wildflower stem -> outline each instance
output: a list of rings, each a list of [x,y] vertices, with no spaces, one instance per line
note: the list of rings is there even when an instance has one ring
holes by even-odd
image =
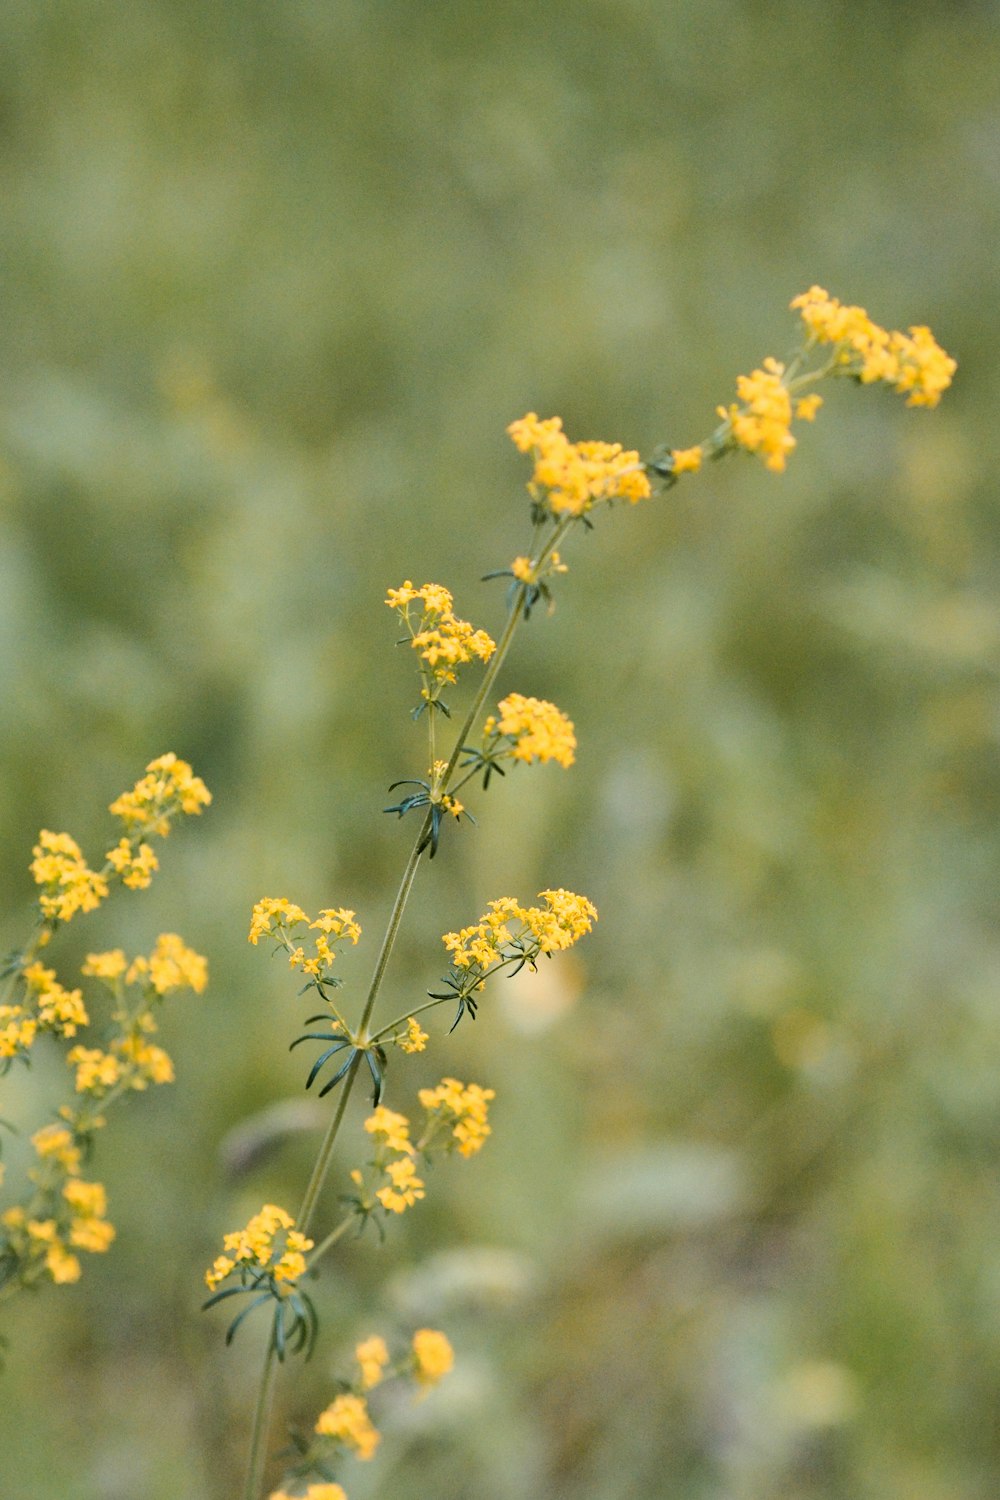
[[[269,1427],[277,1369],[276,1350],[272,1334],[266,1354],[255,1408],[246,1483],[243,1492],[244,1500],[258,1500],[261,1491],[266,1453],[266,1440]]]
[[[381,1027],[378,1032],[373,1035],[371,1039],[373,1043],[381,1041],[402,1025],[411,1017],[415,1017],[423,1012],[448,1002],[441,999],[431,999],[419,1006],[406,1011],[391,1022]],[[447,999],[452,1000],[451,995]]]
[[[309,1255],[308,1262],[310,1270],[325,1254],[346,1232],[349,1227],[355,1222],[356,1216],[353,1210]]]
[[[306,1233],[323,1184],[334,1145],[361,1059],[361,1054],[357,1052],[342,1085],[336,1110],[332,1117],[315,1163],[296,1221],[296,1226],[301,1232]]]

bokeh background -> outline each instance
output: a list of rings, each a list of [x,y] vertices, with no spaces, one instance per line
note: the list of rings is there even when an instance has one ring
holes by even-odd
[[[282,1384],[281,1421],[306,1422],[327,1402],[358,1334],[442,1325],[459,1350],[455,1376],[423,1405],[386,1404],[379,1461],[340,1474],[352,1500],[986,1500],[1000,1492],[1000,951],[997,940],[998,768],[997,245],[1000,240],[1000,15],[994,3],[655,0],[434,0],[5,0],[0,18],[0,429],[0,942],[16,948],[30,923],[29,851],[40,826],[70,829],[95,859],[113,832],[105,805],[168,747],[191,761],[216,796],[208,815],[173,834],[155,886],[74,924],[51,950],[66,981],[86,952],[177,931],[211,960],[210,991],[172,1003],[163,1030],[179,1080],[114,1116],[97,1158],[120,1239],[78,1283],[13,1305],[0,1408],[2,1500],[225,1500],[237,1494],[260,1343],[250,1327],[224,1352],[222,1315],[200,1316],[201,1274],[222,1235],[268,1199],[295,1204],[325,1115],[301,1111],[304,1060],[286,1050],[304,1012],[286,969],[245,943],[250,904],[264,893],[359,910],[367,938],[343,970],[359,1000],[411,833],[381,812],[390,780],[422,772],[423,732],[408,720],[414,680],[381,597],[405,577],[445,582],[463,614],[496,631],[503,587],[477,581],[525,545],[525,469],[503,428],[527,409],[562,415],[572,436],[683,446],[705,435],[738,374],[793,343],[789,298],[816,281],[891,327],[928,322],[961,368],[938,412],[911,411],[891,392],[836,387],[783,477],[732,459],[652,503],[607,514],[574,544],[556,615],[532,619],[513,652],[503,686],[555,699],[577,723],[578,766],[524,771],[492,789],[421,876],[385,996],[392,1015],[441,975],[439,933],[472,920],[489,897],[562,885],[588,893],[602,918],[578,957],[487,996],[480,1017],[391,1075],[389,1104],[406,1110],[417,1086],[448,1072],[495,1087],[494,1136],[482,1157],[436,1170],[427,1200],[375,1242],[345,1245],[319,1287],[325,1332],[315,1360]],[[44,1120],[65,1076],[55,1053],[5,1082],[1,1113],[27,1132]]]

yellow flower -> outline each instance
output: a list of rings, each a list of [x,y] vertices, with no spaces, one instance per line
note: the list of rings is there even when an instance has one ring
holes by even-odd
[[[360,1380],[363,1390],[369,1390],[382,1381],[384,1369],[389,1363],[390,1356],[384,1339],[376,1335],[356,1345],[355,1354],[360,1370]]]
[[[124,1060],[121,1074],[126,1075],[128,1087],[141,1092],[150,1083],[158,1085],[174,1082],[174,1069],[169,1055],[161,1048],[145,1041],[136,1035],[131,1035],[114,1044],[116,1054]]]
[[[0,1059],[8,1058],[29,1050],[35,1039],[38,1024],[35,1018],[29,1017],[21,1006],[0,1005]]]
[[[336,939],[348,940],[356,945],[363,929],[355,919],[355,911],[347,909],[328,909],[320,911],[318,919],[310,924],[310,927]]]
[[[123,836],[115,848],[108,851],[106,859],[122,880],[124,885],[133,889],[146,889],[151,883],[152,875],[160,866],[154,851],[148,843],[140,842],[137,849],[133,849],[131,841]]]
[[[205,1275],[206,1284],[212,1290],[239,1265],[270,1273],[276,1281],[294,1281],[306,1269],[305,1252],[314,1247],[314,1242],[295,1229],[293,1218],[282,1207],[266,1203],[243,1229],[226,1234],[223,1240],[224,1255],[217,1257]]]
[[[79,1149],[74,1143],[72,1133],[64,1126],[53,1123],[43,1127],[32,1135],[31,1143],[40,1158],[55,1160],[69,1174],[76,1173],[79,1169],[81,1154]]]
[[[381,1436],[372,1424],[364,1397],[346,1393],[338,1396],[334,1401],[319,1417],[315,1425],[315,1430],[318,1434],[336,1439],[355,1452],[360,1460],[371,1460]]]
[[[63,1185],[63,1197],[75,1215],[70,1220],[69,1241],[75,1248],[86,1250],[90,1253],[104,1253],[115,1239],[115,1228],[106,1220],[107,1204],[105,1191],[101,1183],[87,1183],[74,1178]]]
[[[957,364],[936,342],[928,327],[910,327],[908,335],[898,332],[891,334],[891,347],[898,360],[898,374],[895,385],[896,392],[909,392],[907,405],[932,408],[937,405],[943,392],[950,386]]]
[[[610,444],[598,441],[570,443],[563,431],[561,418],[555,417],[542,421],[533,412],[509,425],[507,430],[520,453],[534,452],[535,466],[528,490],[536,504],[544,504],[553,515],[582,516],[599,502],[622,498],[634,503],[651,495],[649,482],[637,452],[623,450],[620,444]]]
[[[416,1175],[416,1171],[412,1158],[403,1157],[385,1164],[383,1169],[391,1182],[376,1190],[376,1197],[387,1211],[401,1213],[408,1207],[425,1197],[424,1182]]]
[[[47,969],[37,960],[23,971],[29,994],[35,998],[39,1025],[43,1028],[67,1037],[74,1036],[78,1028],[89,1025],[89,1017],[83,1004],[81,990],[66,991],[56,979],[54,970]]]
[[[189,988],[201,994],[207,985],[207,960],[188,947],[176,933],[163,933],[158,937],[153,950],[148,958],[140,956],[133,961],[126,974],[126,982],[130,984],[146,979],[158,995],[162,996],[178,988]]]
[[[70,1226],[69,1241],[75,1248],[82,1249],[90,1253],[102,1253],[107,1251],[117,1235],[113,1225],[103,1220],[73,1219]]]
[[[546,906],[524,908],[513,898],[507,897],[492,901],[478,924],[444,935],[442,940],[451,957],[451,964],[458,969],[479,969],[484,975],[495,964],[514,958],[531,963],[539,953],[550,953],[568,948],[589,931],[597,917],[596,909],[586,898],[562,889],[540,892]]]
[[[695,473],[700,470],[703,458],[701,446],[696,446],[691,448],[680,450],[672,450],[670,455],[673,465],[673,474],[678,475],[686,472]]]
[[[42,829],[33,850],[34,858],[30,867],[35,883],[44,888],[39,897],[42,914],[49,921],[67,922],[79,911],[87,912],[96,909],[108,893],[108,885],[103,876],[92,871],[87,867],[79,847],[71,836]]]
[[[412,648],[417,651],[423,664],[421,669],[425,680],[424,696],[431,699],[442,685],[457,681],[455,668],[475,658],[487,662],[495,651],[495,643],[490,636],[454,614],[452,595],[444,586],[430,583],[415,588],[410,580],[406,580],[400,589],[389,589],[385,602],[398,612],[410,635]],[[410,612],[414,601],[422,605],[419,615]]]
[[[284,898],[263,898],[253,906],[251,925],[248,937],[249,942],[256,945],[261,937],[275,935],[281,927],[292,927],[299,923],[308,921],[307,915],[301,908]]]
[[[48,1250],[45,1256],[46,1268],[56,1284],[75,1283],[81,1277],[81,1266],[77,1257],[68,1252],[62,1242],[56,1242]]]
[[[109,811],[123,822],[129,834],[155,833],[163,837],[169,833],[172,819],[178,813],[197,816],[211,801],[211,795],[203,782],[193,774],[191,766],[170,752],[149,763],[145,774],[130,791],[122,794],[110,806]]]
[[[766,466],[776,473],[784,470],[788,453],[797,445],[790,432],[792,417],[791,399],[784,382],[785,365],[772,358],[767,358],[762,369],[754,370],[750,376],[740,375],[737,380],[737,393],[741,404],[718,408],[719,415],[730,422],[733,440],[748,452],[762,456]]]
[[[120,948],[97,954],[89,954],[81,970],[84,976],[95,977],[106,981],[113,982],[124,973],[128,965],[124,953]]]
[[[489,1102],[495,1098],[495,1091],[475,1084],[464,1085],[457,1080],[446,1076],[435,1089],[421,1089],[418,1095],[421,1104],[431,1117],[435,1116],[449,1127],[460,1155],[467,1157],[478,1152],[491,1132],[487,1119]]]
[[[420,1329],[413,1336],[412,1347],[415,1364],[415,1376],[419,1383],[428,1388],[436,1384],[452,1369],[454,1362],[454,1354],[450,1342],[442,1332],[429,1329]]]
[[[79,1093],[92,1094],[96,1097],[103,1095],[120,1080],[122,1069],[119,1058],[100,1049],[90,1049],[76,1045],[67,1056],[68,1065],[76,1068],[75,1090]]]
[[[872,321],[862,307],[843,305],[820,287],[814,286],[793,300],[791,307],[798,310],[812,342],[836,346],[836,363],[850,373],[856,373],[864,384],[881,381],[891,384],[898,393],[908,392],[908,406],[935,407],[950,384],[957,367],[956,362],[938,345],[928,327],[911,327],[908,333],[889,332]]]
[[[509,753],[513,759],[529,763],[536,760],[543,763],[553,760],[567,769],[574,762],[576,743],[573,723],[557,707],[548,701],[511,693],[498,704],[498,716],[489,717],[484,726],[484,737],[488,740],[494,736],[507,736],[512,742]]]
[[[409,1122],[406,1117],[380,1105],[364,1123],[364,1128],[368,1133],[380,1138],[387,1148],[401,1153],[412,1154],[414,1149],[409,1139]]]
[[[336,1483],[320,1482],[322,1483],[310,1483],[305,1491],[301,1493],[297,1500],[347,1500],[347,1494],[340,1485]],[[296,1498],[289,1495],[283,1490],[271,1492],[269,1500],[296,1500]]]
[[[411,1054],[424,1051],[428,1040],[428,1034],[424,1032],[414,1017],[409,1017],[407,1021],[407,1034],[398,1040],[397,1044],[404,1053]]]
[[[102,1184],[96,1182],[90,1183],[75,1178],[63,1184],[63,1195],[67,1202],[77,1215],[84,1217],[105,1218],[107,1211],[107,1201],[106,1192]]]

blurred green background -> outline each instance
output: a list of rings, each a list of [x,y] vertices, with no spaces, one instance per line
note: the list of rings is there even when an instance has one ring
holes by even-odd
[[[634,0],[414,4],[391,0],[5,0],[0,21],[0,422],[1,946],[19,945],[30,921],[29,851],[40,826],[70,829],[95,860],[113,832],[105,805],[166,748],[189,759],[215,792],[211,811],[171,837],[155,887],[72,924],[50,951],[67,983],[85,952],[178,931],[211,960],[209,993],[172,1002],[163,1029],[179,1080],[114,1116],[97,1159],[120,1238],[78,1284],[14,1303],[0,1397],[1,1500],[228,1500],[238,1492],[259,1344],[252,1328],[224,1352],[222,1315],[200,1316],[201,1274],[221,1238],[268,1198],[295,1206],[317,1141],[316,1120],[248,1163],[238,1134],[263,1109],[300,1099],[306,1063],[285,1050],[305,1012],[286,969],[245,941],[251,903],[263,894],[358,909],[367,937],[343,969],[358,1002],[412,832],[381,813],[390,780],[423,771],[424,738],[408,719],[415,681],[381,597],[405,577],[447,583],[460,611],[496,633],[503,587],[477,581],[525,546],[525,468],[503,431],[522,412],[561,413],[572,436],[683,446],[705,435],[738,374],[794,342],[790,298],[816,281],[892,328],[928,322],[961,369],[938,412],[911,411],[890,392],[836,387],[783,477],[735,459],[576,538],[555,617],[531,619],[502,685],[556,700],[578,726],[578,766],[523,771],[492,789],[421,876],[384,1000],[393,1015],[441,975],[440,932],[472,920],[491,896],[564,885],[590,895],[602,917],[578,958],[486,996],[480,1017],[391,1075],[388,1103],[407,1111],[416,1086],[449,1072],[495,1087],[494,1136],[481,1158],[444,1165],[384,1246],[347,1244],[320,1284],[324,1341],[281,1387],[281,1422],[315,1416],[360,1333],[442,1325],[458,1348],[457,1373],[425,1404],[383,1406],[380,1458],[339,1475],[354,1500],[992,1500],[1000,1491],[1000,949],[997,942],[998,766],[997,245],[1000,240],[1000,15],[994,3]],[[28,1131],[44,1120],[64,1076],[54,1053],[5,1083],[2,1113]]]

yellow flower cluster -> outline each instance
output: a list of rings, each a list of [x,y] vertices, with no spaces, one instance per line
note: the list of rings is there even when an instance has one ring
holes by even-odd
[[[425,1389],[435,1385],[454,1367],[454,1354],[450,1342],[442,1332],[429,1329],[420,1329],[413,1335],[412,1348],[415,1378]]]
[[[89,1025],[89,1018],[79,989],[68,991],[57,980],[54,970],[45,968],[40,962],[36,961],[23,970],[27,991],[35,1007],[40,1028],[67,1037],[73,1037],[79,1028]]]
[[[770,470],[781,473],[796,442],[790,431],[793,419],[812,421],[823,399],[815,393],[793,399],[794,392],[805,384],[829,374],[851,375],[865,384],[882,382],[907,395],[908,406],[935,407],[950,384],[957,364],[937,343],[927,326],[911,327],[908,332],[886,330],[871,320],[863,307],[841,304],[817,285],[792,300],[791,307],[799,312],[807,340],[791,369],[772,357],[765,360],[762,367],[737,378],[738,402],[717,409],[726,426],[708,447],[721,452],[728,441],[761,458]],[[701,465],[704,447],[671,451],[671,473],[695,472]],[[826,366],[799,374],[803,359],[814,348],[825,345],[833,350]]]
[[[319,1439],[299,1459],[298,1473],[314,1465],[319,1469],[328,1464],[336,1448],[347,1450],[362,1462],[373,1458],[382,1437],[373,1423],[365,1394],[390,1374],[410,1375],[424,1394],[453,1368],[454,1356],[450,1342],[442,1332],[424,1327],[414,1334],[407,1357],[389,1370],[390,1356],[385,1340],[375,1335],[358,1344],[355,1353],[360,1377],[348,1389],[342,1390],[317,1418],[313,1429]],[[309,1484],[301,1500],[340,1500],[344,1493],[337,1484]],[[288,1492],[283,1489],[272,1493],[270,1500],[290,1500]]]
[[[784,382],[785,366],[773,358],[764,360],[764,368],[755,370],[749,376],[741,375],[737,378],[737,393],[741,404],[718,408],[719,415],[730,423],[734,441],[748,452],[762,456],[767,467],[775,472],[784,471],[787,456],[797,444],[790,431],[793,414],[791,397]]]
[[[412,647],[421,657],[425,686],[423,692],[425,699],[434,698],[436,689],[457,680],[455,668],[476,658],[484,662],[488,661],[496,649],[494,640],[484,631],[475,629],[469,622],[457,617],[453,611],[453,599],[449,590],[438,584],[428,583],[417,588],[407,579],[399,589],[389,589],[385,602],[398,613],[409,633]],[[410,609],[414,602],[420,602],[419,613]]]
[[[528,490],[536,504],[544,504],[552,515],[577,517],[585,514],[597,503],[622,498],[634,503],[649,496],[652,491],[638,452],[623,450],[620,444],[596,441],[571,443],[565,435],[560,417],[541,420],[533,412],[507,426],[507,431],[520,453],[534,452],[535,466]]]
[[[33,1216],[21,1205],[12,1206],[0,1214],[0,1222],[6,1232],[9,1251],[21,1261],[20,1276],[26,1283],[44,1274],[59,1285],[77,1281],[81,1274],[80,1262],[73,1250],[103,1254],[115,1238],[115,1229],[107,1220],[107,1203],[104,1185],[79,1178],[81,1153],[69,1128],[55,1124],[41,1128],[31,1139],[41,1165],[29,1174],[42,1188],[50,1200],[51,1212],[44,1218]]]
[[[253,906],[251,925],[247,940],[255,946],[261,937],[279,936],[283,928],[289,928],[309,920],[305,912],[298,906],[284,898],[263,898]]]
[[[149,956],[138,956],[129,963],[123,951],[119,949],[88,955],[81,971],[84,975],[100,979],[113,987],[122,975],[126,984],[141,983],[161,997],[178,988],[190,988],[196,993],[202,993],[207,985],[207,960],[184,943],[177,933],[160,934]]]
[[[515,898],[505,897],[492,901],[478,923],[457,932],[446,933],[442,940],[456,969],[479,970],[484,976],[495,965],[516,959],[530,962],[540,954],[565,950],[590,931],[597,916],[596,908],[586,898],[562,889],[540,891],[545,907],[522,907]]]
[[[355,911],[348,909],[323,909],[315,921],[311,921],[302,908],[284,898],[262,898],[253,908],[248,941],[256,946],[262,937],[272,937],[287,949],[290,966],[318,978],[334,964],[336,945],[348,941],[356,945],[361,935],[361,926],[355,919]],[[319,934],[314,941],[315,954],[308,957],[294,935],[296,927],[305,926]]]
[[[672,471],[676,476],[687,472],[694,473],[698,472],[702,466],[703,452],[700,444],[690,448],[681,450],[677,449],[671,451]]]
[[[421,1027],[414,1017],[409,1017],[407,1021],[407,1029],[405,1034],[397,1039],[396,1043],[405,1054],[419,1053],[425,1049],[428,1039],[428,1035]]]
[[[576,744],[573,724],[566,715],[550,702],[512,692],[499,703],[497,716],[489,716],[484,725],[484,741],[506,737],[512,742],[508,753],[512,759],[529,763],[536,760],[544,763],[553,760],[566,769],[574,763]]]
[[[149,763],[145,774],[130,791],[122,794],[110,806],[109,810],[124,823],[128,833],[133,836],[154,833],[165,837],[169,833],[172,819],[178,812],[187,815],[198,815],[211,801],[211,795],[202,780],[193,774],[191,766],[171,751]]]
[[[0,1004],[0,1061],[12,1058],[21,1053],[29,1051],[35,1040],[38,1024],[36,1019],[28,1014],[24,1006],[17,1004]]]
[[[197,814],[211,801],[210,793],[188,764],[171,752],[148,764],[146,776],[109,806],[111,812],[125,823],[126,834],[106,855],[106,865],[100,873],[89,869],[75,840],[68,834],[42,830],[33,851],[34,858],[30,867],[35,883],[43,888],[38,898],[43,916],[48,923],[67,922],[79,911],[93,911],[108,894],[110,875],[117,877],[127,887],[138,890],[148,887],[158,866],[157,857],[143,835],[155,833],[166,837],[173,817],[178,813]]]
[[[123,837],[115,848],[109,850],[106,857],[108,862],[126,887],[133,889],[146,889],[151,883],[153,874],[160,867],[157,857],[151,845],[141,840],[136,848],[128,838]]]
[[[342,1393],[321,1413],[315,1425],[315,1431],[322,1436],[333,1438],[354,1452],[359,1460],[366,1461],[372,1458],[380,1440],[380,1434],[372,1423],[364,1397],[350,1393]]]
[[[207,962],[173,933],[160,934],[149,956],[138,956],[130,963],[121,949],[88,955],[82,969],[84,976],[98,978],[118,994],[121,983],[140,986],[148,1002],[126,1018],[123,1012],[116,1013],[124,1032],[110,1044],[110,1051],[76,1045],[68,1054],[67,1063],[76,1069],[75,1088],[78,1093],[102,1099],[112,1090],[120,1093],[127,1089],[142,1091],[150,1084],[160,1085],[174,1081],[172,1060],[164,1050],[147,1040],[158,1028],[149,1005],[176,989],[188,988],[200,994],[207,985]]]
[[[104,876],[89,869],[76,842],[69,834],[57,833],[43,829],[33,850],[34,857],[30,869],[35,883],[43,888],[39,896],[42,915],[49,921],[67,922],[79,911],[88,912],[97,908],[108,893],[108,885]]]
[[[245,1268],[257,1274],[266,1273],[273,1282],[293,1282],[306,1271],[305,1252],[313,1247],[314,1242],[294,1228],[294,1220],[284,1209],[267,1203],[250,1220],[245,1228],[225,1235],[223,1243],[226,1254],[219,1256],[205,1275],[206,1284],[213,1290],[237,1268]]]
[[[955,361],[940,347],[926,326],[911,327],[907,333],[886,330],[870,320],[864,308],[842,304],[820,287],[814,286],[791,301],[791,308],[798,310],[811,343],[835,345],[837,363],[858,375],[863,383],[884,382],[892,385],[897,392],[908,394],[907,405],[934,408],[950,384],[957,366]]]
[[[439,1122],[449,1127],[455,1147],[464,1158],[479,1152],[491,1132],[487,1119],[489,1103],[495,1096],[495,1091],[475,1084],[464,1085],[453,1078],[444,1078],[435,1089],[421,1089],[418,1096],[421,1104],[428,1114],[428,1130],[424,1138],[425,1144],[429,1144],[434,1126]]]
[[[417,1201],[425,1197],[424,1182],[417,1175],[413,1160],[415,1149],[410,1140],[409,1123],[406,1117],[379,1105],[365,1123],[364,1128],[376,1141],[376,1153],[373,1165],[388,1181],[376,1190],[375,1197],[386,1211],[400,1214]],[[352,1173],[354,1180],[360,1186],[360,1173]]]
[[[358,1344],[355,1350],[355,1356],[359,1367],[361,1388],[368,1391],[381,1382],[386,1367],[390,1361],[390,1355],[385,1341],[381,1336],[374,1335]]]
[[[73,1037],[79,1028],[90,1024],[80,989],[66,990],[56,979],[55,972],[36,961],[26,967],[22,974],[25,990],[23,1002],[0,1005],[0,1061],[29,1051],[40,1031],[48,1031],[64,1037]]]
[[[150,1084],[163,1085],[174,1081],[173,1064],[168,1054],[160,1047],[147,1041],[135,1032],[113,1041],[111,1051],[75,1046],[67,1056],[67,1064],[76,1069],[75,1086],[76,1092],[101,1099],[113,1089],[120,1093],[125,1088],[141,1092]],[[156,1025],[150,1016],[143,1017],[146,1028]]]

